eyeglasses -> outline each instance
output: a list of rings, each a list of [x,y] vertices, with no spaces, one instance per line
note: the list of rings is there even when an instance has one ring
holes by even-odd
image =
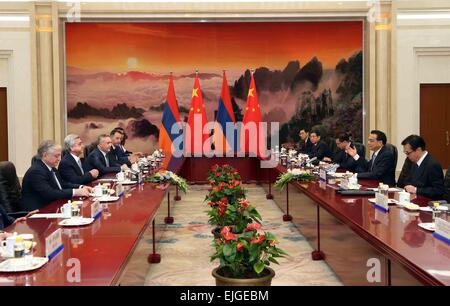
[[[407,157],[408,156],[412,153],[416,151],[412,151],[408,152],[404,151],[404,153]]]

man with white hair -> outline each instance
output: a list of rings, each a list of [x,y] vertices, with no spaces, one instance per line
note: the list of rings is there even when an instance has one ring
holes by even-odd
[[[64,140],[64,146],[67,153],[62,158],[58,168],[59,172],[61,176],[64,181],[76,184],[87,184],[91,182],[98,177],[99,173],[98,169],[93,169],[88,172],[85,165],[81,161],[80,157],[83,152],[84,146],[83,142],[79,136],[75,134],[68,134]]]
[[[39,158],[28,170],[23,178],[22,193],[22,199],[20,205],[22,210],[26,211],[30,211],[44,207],[54,201],[62,199],[69,199],[73,197],[88,197],[92,188],[82,185],[69,183],[64,181],[58,172],[57,167],[61,159],[61,147],[50,140],[46,140],[40,144],[37,152]]]

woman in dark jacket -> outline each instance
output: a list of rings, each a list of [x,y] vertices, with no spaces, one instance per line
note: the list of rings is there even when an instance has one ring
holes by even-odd
[[[21,198],[21,188],[14,164],[10,162],[6,161],[2,161],[0,164],[0,183],[3,187],[5,193],[6,201],[7,203],[3,205],[3,207],[7,213],[12,213],[20,211],[19,205]]]

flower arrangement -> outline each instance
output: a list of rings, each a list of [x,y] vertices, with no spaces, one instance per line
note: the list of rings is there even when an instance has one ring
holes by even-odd
[[[273,234],[263,230],[259,223],[254,222],[247,225],[241,234],[234,234],[228,226],[223,227],[220,238],[214,240],[213,245],[215,249],[215,253],[211,257],[211,261],[218,259],[220,260],[220,268],[222,276],[236,278],[255,278],[265,276],[261,274],[270,263],[278,264],[276,258],[283,257],[288,254],[276,246],[278,242]]]
[[[311,181],[316,179],[316,176],[304,170],[298,169],[292,169],[294,170],[289,169],[286,173],[284,173],[279,176],[274,184],[275,187],[280,189],[281,190],[289,183],[293,181]]]
[[[268,266],[272,263],[278,263],[276,257],[282,257],[287,254],[276,246],[277,240],[273,234],[262,230],[261,223],[261,217],[257,210],[245,197],[245,192],[242,187],[240,174],[232,167],[228,165],[219,166],[215,164],[208,173],[208,179],[212,189],[207,196],[208,204],[211,208],[208,212],[209,224],[215,225],[220,232],[215,233],[213,244],[215,252],[211,257],[211,261],[220,259],[220,266],[212,272],[217,284],[219,282],[218,277],[249,280],[256,278],[272,278],[275,274]]]
[[[239,198],[234,202],[229,203],[228,198],[225,197],[215,202],[210,201],[208,204],[211,208],[208,212],[209,219],[208,222],[209,224],[220,227],[227,226],[232,226],[232,228],[235,233],[239,233],[243,231],[249,223],[254,222],[261,223],[261,217],[256,208],[249,203],[249,201],[243,198]]]
[[[146,178],[146,182],[153,183],[169,185],[170,184],[177,186],[181,191],[185,193],[187,192],[189,188],[187,183],[185,179],[168,170],[161,170],[153,175]]]
[[[213,202],[217,202],[224,198],[228,198],[228,203],[236,203],[237,200],[241,198],[245,198],[245,191],[242,187],[242,181],[240,176],[236,169],[226,164],[222,166],[222,167],[216,164],[208,172],[208,180],[211,187],[211,190],[207,196],[206,195],[205,201]]]

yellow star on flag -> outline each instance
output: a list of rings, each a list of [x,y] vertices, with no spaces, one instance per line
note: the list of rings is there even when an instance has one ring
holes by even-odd
[[[254,89],[255,88],[250,88],[248,94],[248,96],[254,97],[253,93]]]
[[[193,88],[192,95],[192,97],[198,97],[198,93],[197,92],[199,88]]]

